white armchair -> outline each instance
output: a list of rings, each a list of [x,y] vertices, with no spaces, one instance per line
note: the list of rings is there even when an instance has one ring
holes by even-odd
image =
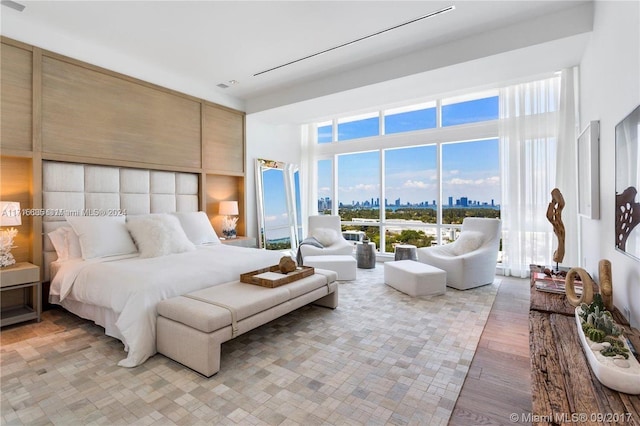
[[[494,281],[496,265],[501,235],[501,223],[500,219],[476,218],[464,218],[462,226],[462,230],[457,240],[452,243],[439,246],[426,247],[418,249],[418,261],[446,271],[447,275],[447,286],[462,290],[489,284]]]
[[[323,215],[321,216],[309,216],[309,226],[308,235],[316,239],[323,247],[319,247],[309,244],[300,244],[300,250],[303,258],[306,256],[320,256],[349,254],[353,254],[353,245],[342,236],[342,230],[340,226],[340,216]]]
[[[353,255],[353,245],[342,236],[340,220],[340,216],[322,215],[310,216],[308,219],[308,233],[309,237],[302,241],[298,248],[297,261],[299,265],[311,266],[317,268],[330,270],[336,272],[337,276],[337,280],[352,280],[356,278],[356,273],[357,263]]]
[[[311,244],[300,244],[299,248],[302,258],[309,256],[336,255],[351,255],[353,251],[353,244],[344,239],[341,232],[341,220],[339,216],[335,215],[318,215],[316,216],[309,216],[308,221],[308,236],[316,239],[323,247],[318,247]]]

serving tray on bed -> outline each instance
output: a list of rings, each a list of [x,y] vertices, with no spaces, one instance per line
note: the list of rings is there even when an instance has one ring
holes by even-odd
[[[279,264],[268,267],[241,274],[240,277],[240,281],[244,283],[252,284],[270,288],[274,288],[286,284],[296,281],[314,274],[314,267],[301,266],[297,267],[295,271],[284,274],[280,272]]]

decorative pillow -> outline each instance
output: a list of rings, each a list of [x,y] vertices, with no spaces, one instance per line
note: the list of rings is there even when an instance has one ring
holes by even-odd
[[[178,253],[195,250],[194,244],[190,241],[182,227],[178,218],[168,214],[162,214],[153,219],[160,221],[164,227],[170,242],[170,248],[172,253]]]
[[[329,228],[316,228],[311,232],[311,236],[315,238],[319,243],[326,247],[331,245],[338,240],[339,236],[338,232],[336,230]]]
[[[125,225],[125,216],[68,216],[66,219],[79,239],[83,259],[89,259],[110,256],[134,253],[137,251],[136,247]]]
[[[166,214],[152,214],[135,217],[130,217],[127,222],[127,227],[131,233],[138,247],[141,258],[146,258],[162,256],[169,254],[195,250],[195,246],[189,240],[176,217]]]
[[[456,255],[460,255],[468,253],[480,247],[483,241],[483,234],[479,232],[475,231],[465,231],[460,233],[459,237],[453,242],[452,247],[453,253]]]
[[[55,250],[57,254],[58,260],[64,261],[68,259],[68,247],[66,233],[66,227],[60,227],[53,231],[48,233],[48,235]]]
[[[196,212],[181,212],[171,213],[179,220],[183,230],[186,235],[191,242],[196,245],[207,244],[221,244],[221,243],[205,212],[201,211]]]
[[[149,217],[127,221],[126,225],[136,244],[141,258],[147,258],[163,256],[171,253],[170,242],[165,229],[161,221],[155,220]]]

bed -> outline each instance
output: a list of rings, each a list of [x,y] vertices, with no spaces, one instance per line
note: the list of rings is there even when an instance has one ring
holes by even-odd
[[[43,207],[47,214],[43,218],[45,280],[51,281],[49,301],[105,328],[105,333],[122,341],[127,355],[117,365],[134,368],[156,353],[156,306],[158,301],[238,279],[240,273],[261,268],[278,263],[281,253],[223,245],[217,237],[205,213],[198,211],[198,176],[194,174],[53,162],[43,163]]]

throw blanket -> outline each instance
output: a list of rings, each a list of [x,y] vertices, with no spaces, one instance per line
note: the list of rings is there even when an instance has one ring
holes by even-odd
[[[298,265],[299,266],[303,266],[303,259],[302,252],[300,248],[303,245],[311,245],[315,247],[321,248],[325,248],[324,247],[316,238],[312,237],[308,237],[302,241],[299,245],[297,252],[296,260]]]

